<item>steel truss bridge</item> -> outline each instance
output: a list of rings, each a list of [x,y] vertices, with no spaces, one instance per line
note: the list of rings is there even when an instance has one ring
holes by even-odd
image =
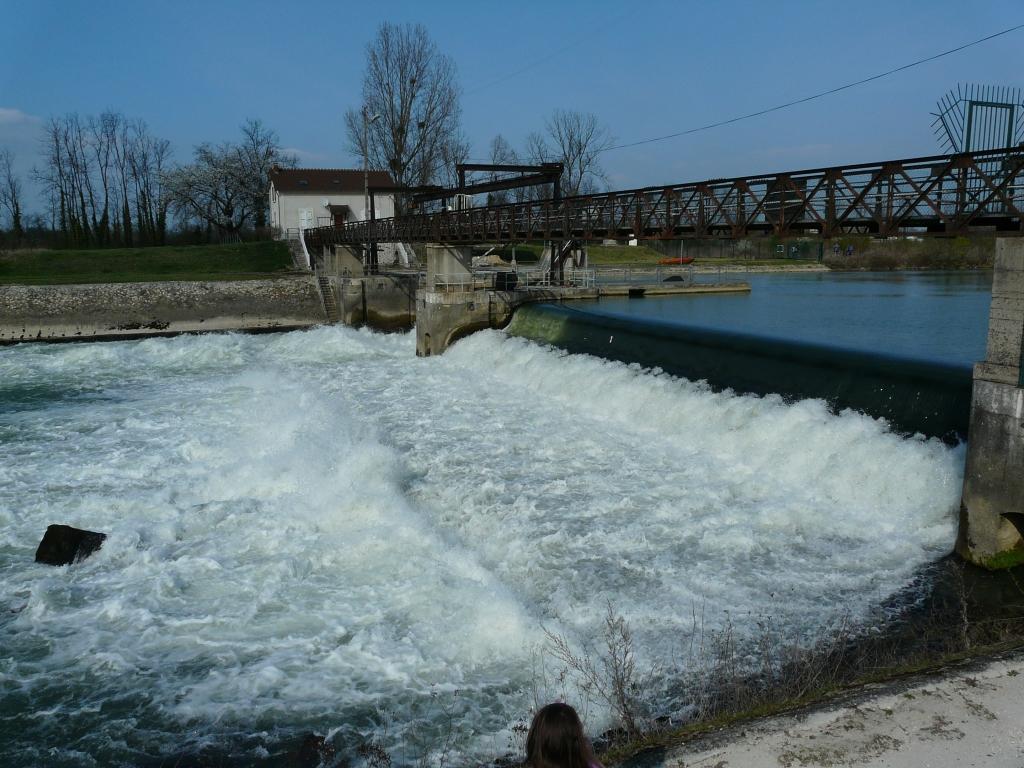
[[[756,236],[831,238],[854,233],[887,237],[905,234],[957,235],[980,230],[1024,234],[1024,147],[1000,149],[652,187],[556,199],[547,199],[459,210],[444,210],[307,230],[306,241],[315,247],[339,244],[368,249],[380,242],[428,242],[461,245],[508,242],[626,239],[742,238]]]

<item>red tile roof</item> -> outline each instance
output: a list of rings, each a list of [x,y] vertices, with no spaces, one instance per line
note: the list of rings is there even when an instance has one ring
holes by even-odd
[[[364,188],[364,171],[355,169],[294,168],[273,168],[269,178],[279,193],[361,193]],[[388,173],[384,171],[369,171],[369,186],[393,188],[395,184]]]

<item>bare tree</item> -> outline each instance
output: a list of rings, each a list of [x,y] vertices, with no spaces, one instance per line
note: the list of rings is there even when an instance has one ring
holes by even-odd
[[[380,27],[376,37],[367,47],[361,107],[347,110],[345,120],[349,150],[360,159],[368,156],[370,168],[388,170],[399,185],[410,186],[434,183],[442,179],[444,165],[460,153],[461,137],[459,131],[461,112],[455,66],[450,58],[440,52],[422,24],[397,25],[385,22]]]
[[[15,173],[13,167],[13,155],[10,150],[6,148],[0,151],[0,209],[6,210],[11,222],[11,232],[14,244],[18,244],[23,236],[22,213],[22,188],[20,179]]]
[[[143,244],[162,244],[166,228],[167,201],[161,180],[170,158],[170,144],[151,135],[142,121],[131,122],[119,113],[107,112],[99,116],[82,119],[75,115],[51,119],[43,133],[43,168],[34,170],[34,177],[44,186],[44,197],[48,202],[54,229],[62,233],[65,245],[77,247]]]
[[[458,131],[446,142],[440,147],[440,167],[437,182],[447,187],[455,187],[458,183],[458,175],[456,165],[467,162],[470,152],[470,145],[462,133]]]
[[[255,227],[261,228],[266,226],[267,219],[271,169],[276,165],[283,167],[294,167],[297,163],[297,157],[283,153],[277,133],[266,127],[261,120],[249,118],[242,127],[243,138],[237,148],[238,157],[243,183],[251,198],[249,205],[253,211],[253,222]]]
[[[519,158],[511,144],[499,133],[492,140],[490,146],[490,163],[496,165],[519,164]],[[499,205],[507,203],[511,200],[518,202],[524,198],[523,194],[524,190],[521,188],[513,190],[501,190],[487,194],[487,205]],[[492,173],[489,178],[490,182],[498,180],[498,173]]]
[[[138,121],[132,125],[130,162],[132,191],[135,199],[136,222],[141,237],[147,244],[162,245],[165,241],[168,213],[171,202],[169,191],[164,184],[170,163],[171,149],[169,141],[152,137],[143,121]]]
[[[585,194],[595,191],[606,182],[607,178],[599,161],[599,155],[613,145],[615,139],[593,114],[574,111],[556,110],[545,123],[547,137],[532,132],[527,138],[527,153],[533,163],[560,161],[564,166],[562,178],[562,194],[566,196]]]

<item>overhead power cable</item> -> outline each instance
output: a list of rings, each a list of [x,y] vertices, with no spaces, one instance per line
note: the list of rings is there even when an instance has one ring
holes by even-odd
[[[720,127],[767,114],[805,103],[880,79],[967,49],[1019,30],[1024,29],[1024,23],[962,45],[869,77],[795,100],[746,114],[661,136],[634,141],[605,148],[600,152],[605,152],[663,141]]]

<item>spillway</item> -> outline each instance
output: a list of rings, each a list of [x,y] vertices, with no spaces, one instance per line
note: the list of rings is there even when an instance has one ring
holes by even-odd
[[[609,316],[571,305],[540,304],[518,308],[509,329],[512,334],[579,353],[585,353],[655,369],[711,384],[716,388],[763,395],[780,394],[791,400],[814,398],[826,402],[835,410],[851,409],[884,419],[897,431],[943,438],[953,443],[967,438],[972,387],[971,364],[906,358],[883,351],[868,351],[797,340],[773,338],[756,334],[629,317]]]
[[[919,568],[952,550],[963,448],[894,433],[885,422],[856,412],[833,413],[824,401],[734,394],[633,365],[563,351],[491,330],[466,338],[441,357],[415,358],[413,337],[330,327],[269,336],[215,335],[118,343],[0,349],[0,754],[5,765],[135,765],[215,747],[243,762],[271,761],[300,734],[318,730],[348,749],[374,734],[413,762],[410,743],[435,743],[451,722],[462,753],[490,756],[504,751],[535,698],[556,695],[557,675],[543,674],[545,628],[582,647],[597,639],[609,601],[634,628],[641,666],[660,665],[667,679],[679,669],[679,644],[699,610],[709,631],[731,621],[740,639],[753,637],[765,615],[808,639],[845,613],[866,621],[886,597],[909,586]],[[45,525],[55,521],[109,533],[99,553],[77,566],[54,569],[31,562]],[[601,727],[600,707],[590,707],[591,728]]]

